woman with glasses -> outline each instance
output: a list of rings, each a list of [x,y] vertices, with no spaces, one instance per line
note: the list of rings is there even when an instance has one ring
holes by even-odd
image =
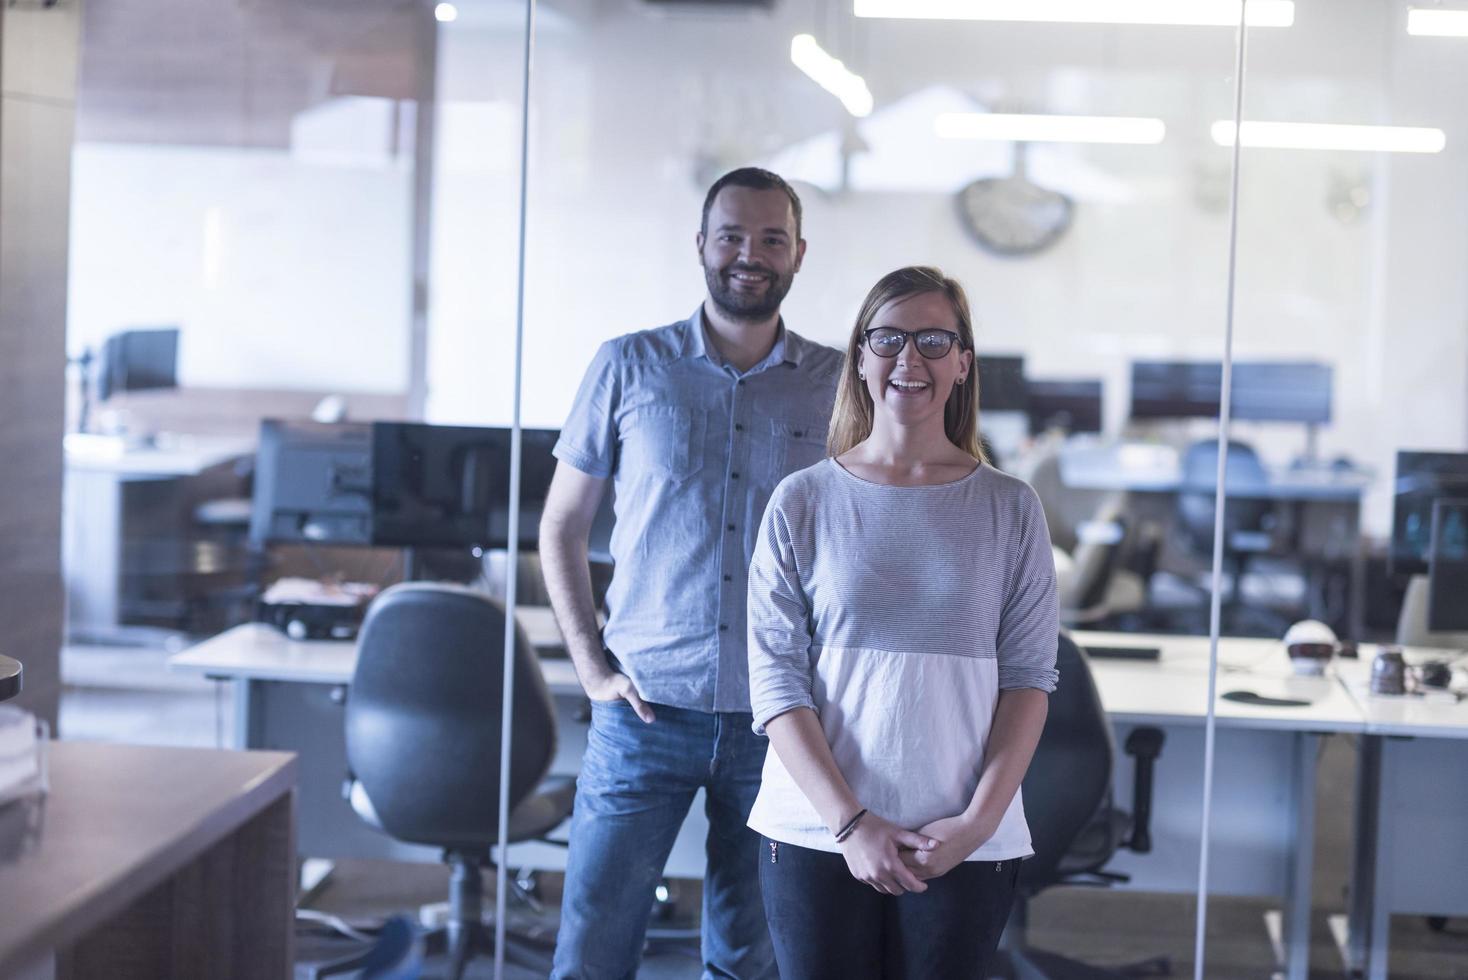
[[[1051,548],[1039,501],[1029,486],[988,466],[980,449],[972,324],[964,290],[936,269],[910,266],[885,276],[867,295],[850,338],[829,438],[830,459],[790,475],[776,489],[766,511],[748,582],[750,680],[755,726],[771,739],[761,788],[748,824],[762,835],[760,861],[763,898],[781,975],[784,979],[877,977],[982,978],[1009,913],[1021,859],[1033,853],[1019,789],[1047,716],[1048,693],[1055,687],[1058,615]]]

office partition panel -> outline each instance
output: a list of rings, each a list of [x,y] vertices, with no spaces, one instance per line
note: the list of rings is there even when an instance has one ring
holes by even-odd
[[[1468,300],[1457,273],[1466,259],[1461,105],[1445,95],[1464,81],[1463,40],[1406,2],[1327,4],[1301,1],[1290,30],[1250,39],[1242,126],[1211,122],[1213,143],[1240,146],[1239,253],[1235,293],[1231,439],[1255,452],[1271,485],[1290,490],[1270,502],[1266,550],[1251,559],[1239,578],[1247,606],[1277,612],[1277,630],[1309,618],[1325,626],[1296,628],[1290,639],[1338,638],[1324,672],[1356,699],[1367,732],[1359,741],[1332,737],[1321,742],[1317,773],[1304,775],[1319,786],[1312,913],[1317,928],[1329,924],[1344,967],[1370,975],[1450,975],[1441,936],[1417,915],[1448,916],[1464,912],[1463,889],[1428,887],[1439,876],[1412,861],[1417,853],[1457,861],[1461,838],[1442,817],[1453,795],[1424,785],[1458,751],[1451,706],[1418,730],[1433,737],[1399,751],[1382,745],[1398,716],[1450,695],[1466,681],[1455,666],[1462,640],[1446,610],[1463,605],[1452,593],[1461,550],[1453,509],[1468,442],[1463,315]],[[1368,643],[1405,644],[1406,669],[1398,679],[1391,654],[1379,662]],[[1221,787],[1214,805],[1227,806]]]
[[[1133,418],[1128,410],[1133,361],[1223,361],[1229,297],[1232,154],[1207,141],[1207,122],[1233,116],[1238,82],[1237,6],[1205,23],[1065,23],[1046,17],[987,20],[982,10],[795,0],[778,4],[629,4],[608,8],[542,6],[534,39],[521,411],[524,426],[561,429],[560,463],[606,479],[613,498],[604,643],[634,679],[684,707],[722,708],[743,668],[747,566],[775,486],[790,471],[826,463],[832,418],[783,393],[760,394],[760,373],[795,359],[787,349],[732,347],[717,327],[760,322],[778,286],[781,333],[829,347],[854,370],[853,327],[872,284],[901,266],[935,265],[964,285],[972,315],[980,432],[990,465],[1035,487],[1054,542],[1062,623],[1088,637],[1114,740],[1113,799],[1119,812],[1137,808],[1135,756],[1161,731],[1163,753],[1152,768],[1152,838],[1101,863],[1130,873],[1132,890],[1193,897],[1157,900],[1169,932],[1161,950],[1104,914],[1095,934],[1048,936],[1044,901],[1035,906],[1036,944],[1102,963],[1170,953],[1178,970],[1204,967],[1195,956],[1209,683],[1207,642],[1174,651],[1160,636],[1208,637],[1216,470],[1189,448],[1217,442],[1217,398],[1193,418]],[[719,177],[743,166],[781,175],[800,199],[801,262],[787,269],[765,229],[704,227],[705,194]],[[1294,822],[1282,803],[1252,820],[1230,811],[1212,864],[1219,893],[1255,896],[1286,893]],[[655,884],[653,929],[691,929],[697,920],[680,880],[705,874],[707,823],[701,790]],[[519,64],[493,35],[450,27],[450,47],[477,64]],[[1118,694],[1132,670],[1175,692],[1175,704],[1129,704]],[[1281,778],[1297,764],[1289,736],[1256,736]],[[478,132],[514,135],[508,81],[500,114],[479,119]],[[647,366],[697,359],[708,377],[684,383]],[[708,678],[675,693],[681,657],[702,657]],[[1047,398],[1078,383],[1091,401],[1057,412]],[[465,381],[435,388],[433,397],[501,396]],[[588,737],[584,720],[563,730],[563,753]],[[527,864],[565,859],[543,848],[519,847]],[[1241,769],[1221,765],[1219,786],[1240,786]],[[1286,31],[1276,9],[1252,34]]]

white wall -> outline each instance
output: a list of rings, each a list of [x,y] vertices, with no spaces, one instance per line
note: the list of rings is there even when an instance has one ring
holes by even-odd
[[[410,173],[397,163],[333,164],[278,151],[91,143],[74,147],[67,349],[73,354],[131,326],[176,325],[181,328],[179,382],[190,386],[400,392],[406,386]]]
[[[1033,375],[1105,378],[1108,427],[1120,432],[1126,412],[1128,362],[1139,357],[1218,358],[1223,350],[1229,152],[1208,140],[1208,123],[1231,115],[1233,49],[1231,35],[1084,29],[926,27],[898,22],[862,26],[878,112],[929,84],[951,85],[1004,107],[1159,115],[1169,123],[1169,140],[1159,147],[1059,149],[1047,169],[1053,182],[1070,166],[1136,188],[1128,200],[1080,200],[1072,231],[1042,256],[1002,259],[979,250],[958,223],[949,192],[838,193],[804,187],[809,256],[785,307],[793,328],[826,342],[843,344],[861,295],[880,274],[912,261],[937,263],[967,283],[978,320],[981,351],[1025,353]],[[1336,365],[1335,422],[1320,434],[1326,458],[1348,454],[1383,474],[1368,501],[1368,528],[1385,531],[1392,457],[1397,448],[1468,449],[1468,297],[1461,272],[1468,257],[1468,116],[1458,94],[1468,82],[1468,41],[1429,50],[1400,30],[1401,4],[1301,1],[1295,29],[1254,33],[1245,110],[1249,118],[1437,125],[1449,131],[1449,151],[1430,157],[1267,151],[1244,152],[1235,343],[1236,358],[1320,358]],[[685,317],[703,293],[692,245],[705,180],[731,166],[774,159],[841,123],[836,104],[783,61],[789,31],[782,22],[659,21],[625,14],[541,40],[532,154],[524,416],[528,424],[558,425],[595,345],[609,336]],[[1253,424],[1238,431],[1281,465],[1305,449],[1300,426]],[[447,58],[476,66],[504,60],[514,51],[502,37],[465,33],[449,39]],[[452,384],[435,386],[435,401],[502,419],[503,398]],[[1331,190],[1360,177],[1370,184],[1371,201],[1360,221],[1345,223],[1328,207]],[[478,240],[485,269],[513,268],[513,235]],[[932,167],[933,145],[910,146],[912,168]],[[996,171],[991,155],[975,150],[974,178]],[[508,204],[513,171],[496,187],[495,205]],[[718,56],[703,42],[717,30]]]
[[[853,169],[887,189],[849,193],[803,185],[809,255],[785,308],[793,329],[841,345],[864,291],[885,271],[912,262],[938,263],[968,285],[984,351],[1026,353],[1032,375],[1105,378],[1109,430],[1125,423],[1128,362],[1139,357],[1219,358],[1223,349],[1229,153],[1207,139],[1208,123],[1232,114],[1233,35],[1227,30],[917,24],[865,22],[831,45],[869,78],[879,110],[862,128],[872,152]],[[1293,29],[1252,33],[1246,117],[1435,125],[1448,130],[1448,151],[1431,157],[1246,150],[1243,160],[1235,356],[1320,358],[1336,365],[1336,422],[1321,434],[1325,455],[1349,454],[1389,475],[1395,448],[1468,448],[1468,104],[1468,43],[1406,37],[1400,0],[1300,0]],[[597,342],[688,315],[704,293],[693,244],[704,187],[713,176],[740,163],[788,160],[791,147],[817,147],[846,120],[836,103],[788,63],[788,36],[826,22],[796,1],[769,18],[656,18],[630,2],[548,20],[539,41],[532,122],[523,415],[526,425],[559,426]],[[76,154],[71,347],[129,323],[185,323],[184,375],[190,383],[400,390],[405,372],[408,174],[398,169],[316,164],[263,153],[85,146]],[[439,140],[431,283],[428,417],[440,421],[507,423],[512,409],[521,40],[515,20],[466,21],[441,31]],[[976,145],[970,173],[893,106],[939,89],[999,109],[1159,115],[1170,131],[1163,146],[1035,148],[1032,174],[1077,196],[1075,226],[1051,251],[1025,259],[1000,259],[979,249],[958,222],[950,190],[892,190],[911,171],[913,187],[1003,172],[1005,156]],[[1281,463],[1304,448],[1298,427],[1255,425],[1240,430]],[[1372,200],[1359,222],[1342,223],[1327,206],[1332,188],[1363,180]],[[207,285],[202,232],[212,208],[221,216],[220,281]],[[1368,527],[1383,530],[1389,502],[1384,478],[1370,500]]]

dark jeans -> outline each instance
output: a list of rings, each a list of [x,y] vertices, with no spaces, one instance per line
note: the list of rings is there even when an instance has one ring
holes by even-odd
[[[759,860],[762,896],[782,980],[876,980],[983,980],[1007,920],[1015,892],[1020,860],[965,862],[944,875],[928,881],[926,892],[888,896],[853,878],[842,855],[777,843],[772,860],[771,841],[762,837]]]
[[[752,732],[750,713],[709,713],[654,704],[655,723],[643,724],[624,701],[592,704],[592,720],[575,799],[561,918],[552,975],[557,980],[628,980],[636,975],[656,888],[675,839],[699,787],[705,789],[709,829],[702,915],[703,977],[775,980],[775,967],[752,855],[760,837],[745,824],[759,787],[767,742]]]

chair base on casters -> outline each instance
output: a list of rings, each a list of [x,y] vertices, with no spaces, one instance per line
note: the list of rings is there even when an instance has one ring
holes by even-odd
[[[483,921],[483,880],[481,865],[489,863],[487,855],[461,852],[447,852],[444,858],[452,865],[448,921],[422,935],[426,956],[448,955],[449,960],[447,978],[461,980],[468,962],[477,955],[493,956],[495,930]],[[533,970],[550,973],[552,951],[549,945],[506,933],[505,961]],[[312,980],[356,971],[365,966],[374,949],[316,966],[310,973]]]
[[[1003,951],[999,954],[1004,975],[1015,980],[1118,980],[1118,978],[1165,977],[1172,976],[1171,958],[1161,956],[1114,968],[1099,968],[1056,954],[1033,949]]]

